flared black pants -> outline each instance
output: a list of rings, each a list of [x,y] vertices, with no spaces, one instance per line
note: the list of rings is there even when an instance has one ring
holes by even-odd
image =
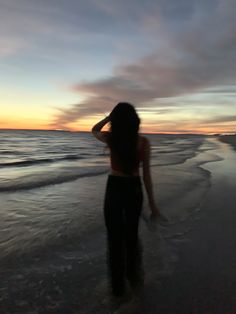
[[[141,249],[138,237],[138,231],[139,221],[143,200],[143,195],[140,177],[124,177],[109,175],[107,182],[105,197],[104,208],[105,223],[107,228],[108,250],[108,265],[110,274],[112,290],[114,294],[119,295],[123,293],[125,288],[125,279],[127,278],[132,285],[142,280],[142,262]]]

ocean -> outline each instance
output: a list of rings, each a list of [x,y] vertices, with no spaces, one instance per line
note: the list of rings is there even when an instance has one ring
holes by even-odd
[[[53,131],[4,130],[0,132],[0,259],[1,271],[0,294],[0,313],[109,313],[110,302],[108,297],[106,259],[106,237],[103,219],[103,200],[107,175],[109,171],[109,152],[105,145],[94,138],[90,133]],[[143,255],[147,284],[160,284],[161,278],[171,273],[177,258],[178,243],[186,240],[185,236],[197,220],[202,217],[201,205],[211,185],[211,172],[204,168],[204,164],[221,159],[214,151],[218,144],[217,138],[200,135],[174,135],[148,134],[151,145],[151,166],[155,198],[161,211],[169,220],[169,227],[153,226],[148,221],[148,211],[146,195],[140,226],[140,236],[143,246]]]

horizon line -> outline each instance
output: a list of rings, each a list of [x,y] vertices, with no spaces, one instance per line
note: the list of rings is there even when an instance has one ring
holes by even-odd
[[[236,133],[230,132],[213,132],[207,133],[191,132],[185,131],[187,132],[141,132],[139,133],[146,134],[151,134],[170,135],[212,135],[236,135]],[[0,131],[45,131],[49,132],[50,131],[55,132],[59,132],[78,133],[89,133],[92,131],[80,130],[72,130],[54,129],[31,129],[17,128],[0,128]]]

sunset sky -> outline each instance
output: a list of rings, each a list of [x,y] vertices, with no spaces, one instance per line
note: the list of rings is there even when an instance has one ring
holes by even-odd
[[[0,0],[0,128],[91,130],[92,124],[107,115],[118,101],[128,101],[135,105],[142,120],[142,132],[190,132],[199,133],[236,132],[236,0],[88,0]]]

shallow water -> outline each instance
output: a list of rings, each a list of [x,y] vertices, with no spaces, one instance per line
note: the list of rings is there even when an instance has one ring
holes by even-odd
[[[6,311],[16,309],[21,313],[34,310],[38,313],[44,313],[54,306],[54,311],[88,313],[104,313],[109,307],[106,270],[106,240],[102,207],[109,161],[102,145],[93,146],[94,142],[90,135],[82,134],[83,150],[83,158],[76,160],[66,160],[34,165],[5,165],[0,171],[1,178],[0,187],[10,188],[1,191],[0,224],[0,256],[2,280],[0,286],[2,301]],[[199,207],[210,186],[210,172],[200,166],[206,162],[220,159],[213,153],[217,143],[204,137],[188,136],[158,136],[150,135],[153,148],[152,159],[152,169],[155,197],[163,213],[171,221],[168,228],[161,227],[153,228],[142,219],[140,225],[140,234],[144,249],[144,266],[146,270],[147,283],[158,285],[162,277],[171,273],[177,258],[178,241],[185,241],[185,235],[195,220],[199,218]],[[53,141],[58,141],[58,135],[53,134],[48,143],[42,145],[45,158]],[[70,134],[66,134],[63,140],[63,154],[70,152]],[[27,139],[35,149],[39,137],[27,135]],[[72,134],[73,140],[77,142],[81,135]],[[33,156],[36,161],[42,155],[42,151]],[[40,188],[31,183],[39,181],[43,183]],[[146,197],[143,215],[147,215]],[[44,142],[46,135],[40,136],[40,142]],[[24,135],[20,134],[21,141],[25,141]],[[12,149],[19,145],[14,142]],[[86,136],[88,141],[88,146],[86,151]],[[12,148],[8,141],[8,151]],[[22,161],[29,157],[23,155]],[[12,290],[12,283],[16,284]],[[12,186],[16,187],[14,192]]]

